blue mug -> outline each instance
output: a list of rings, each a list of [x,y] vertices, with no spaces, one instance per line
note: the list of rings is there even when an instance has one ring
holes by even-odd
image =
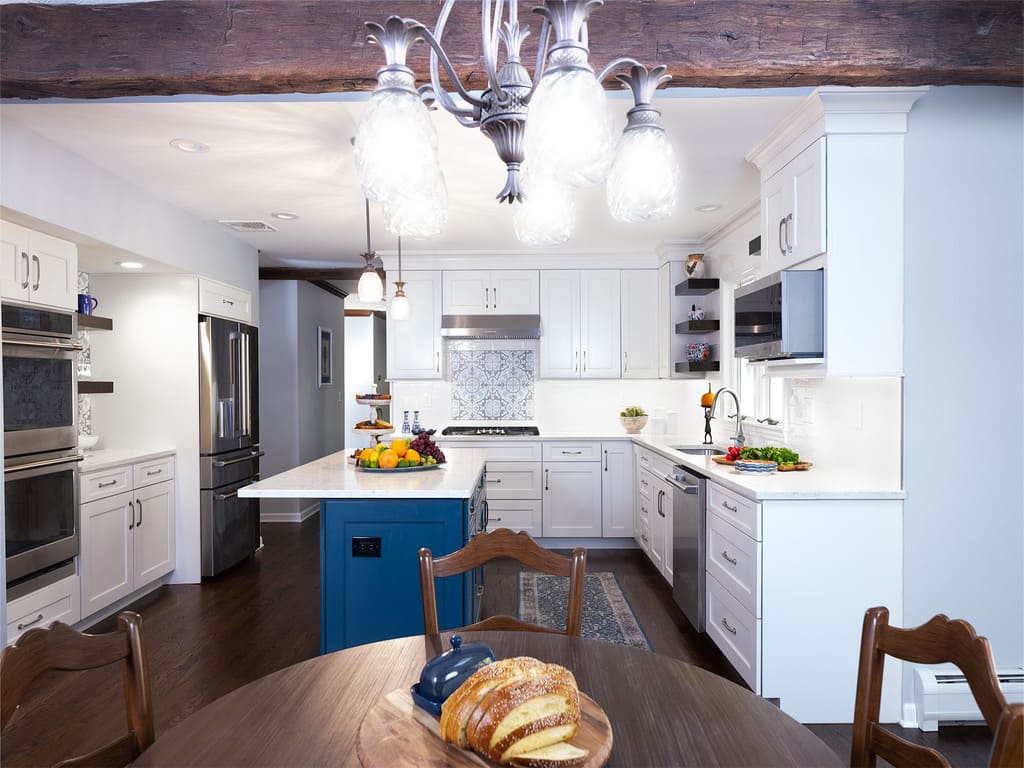
[[[98,300],[90,295],[80,293],[78,296],[78,313],[86,315],[91,315],[93,311],[98,305]]]

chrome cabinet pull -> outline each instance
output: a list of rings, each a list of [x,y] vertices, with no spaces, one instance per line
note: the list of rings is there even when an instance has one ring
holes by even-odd
[[[138,507],[138,519],[136,523],[136,527],[141,527],[143,520],[143,512],[141,500],[136,499],[136,503]]]
[[[658,495],[658,506],[657,510],[660,516],[667,517],[663,511],[663,499],[665,495],[665,491],[659,490]]]
[[[162,473],[162,469],[158,469],[154,471],[148,471],[146,472],[147,476],[152,476],[157,475]]]
[[[234,306],[234,302],[230,300],[222,298],[222,303],[229,306]]]
[[[545,490],[549,490],[549,469],[545,469]]]
[[[728,562],[733,565],[735,565],[738,563],[738,559],[730,557],[727,550],[722,550],[722,557]]]
[[[780,253],[781,255],[785,255],[787,251],[783,239],[783,229],[787,220],[785,216],[780,219],[778,229],[778,241]]]
[[[30,272],[29,257],[28,253],[23,251],[21,254],[24,261],[24,279],[21,284],[21,289],[28,289],[30,282],[29,276]]]
[[[438,350],[435,354],[436,358],[435,367],[436,368],[436,372],[440,373],[440,353]]]
[[[36,266],[36,278],[35,282],[32,287],[32,291],[38,291],[40,285],[41,275],[41,262],[37,255],[33,254],[32,259]]]
[[[738,508],[735,506],[731,506],[727,501],[723,500],[722,505],[727,509],[734,513],[738,512]]]
[[[39,622],[43,619],[43,614],[39,613],[36,618],[30,621],[23,623],[19,623],[17,626],[17,630],[20,631],[35,624]]]
[[[587,372],[587,351],[585,348],[583,351],[583,372]]]
[[[582,451],[567,451],[563,450],[561,451],[562,455],[582,455]]]
[[[574,354],[574,372],[579,372],[579,351],[575,349]]]
[[[488,478],[486,482],[488,483],[492,483],[499,484],[502,482],[502,478]]]
[[[127,530],[132,530],[135,526],[135,515],[134,502],[129,501],[130,515],[130,522]]]
[[[791,212],[786,218],[786,237],[787,253],[792,255],[794,244],[790,240],[790,226],[794,220],[794,216]]]
[[[497,309],[497,288],[495,287],[492,292],[493,292],[492,301],[492,308]]]
[[[604,449],[604,456],[605,460],[604,465],[604,471],[608,472],[608,451]]]
[[[489,297],[488,299],[490,289],[485,287],[485,309],[489,308]]]
[[[734,635],[738,634],[737,633],[737,629],[733,627],[728,623],[727,619],[723,617],[721,621],[722,625],[724,626],[727,631]]]
[[[501,522],[503,518],[499,517],[496,517],[492,519],[495,522]]]
[[[117,480],[116,479],[106,483],[101,482],[97,484],[97,488],[103,488],[113,486],[117,484]]]

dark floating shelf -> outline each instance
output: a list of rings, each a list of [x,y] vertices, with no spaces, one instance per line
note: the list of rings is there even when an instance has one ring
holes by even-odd
[[[675,296],[692,295],[704,295],[719,290],[719,278],[690,278],[676,285],[675,292]]]
[[[113,381],[80,380],[80,379],[78,383],[78,390],[79,394],[104,394],[113,393]]]
[[[84,328],[100,330],[112,330],[113,326],[112,319],[94,315],[88,315],[77,313],[77,324],[80,329]]]
[[[676,334],[695,334],[718,331],[720,328],[720,320],[705,320],[688,320],[676,324],[675,329]]]
[[[720,370],[719,361],[715,360],[705,360],[707,361],[685,362],[675,362],[675,373],[693,373],[716,372]]]

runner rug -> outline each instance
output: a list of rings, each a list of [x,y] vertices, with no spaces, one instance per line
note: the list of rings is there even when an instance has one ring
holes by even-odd
[[[622,591],[615,574],[611,572],[585,573],[583,604],[581,618],[581,633],[583,637],[603,640],[652,651],[650,643]],[[518,612],[520,620],[552,628],[564,628],[568,601],[568,578],[526,571],[519,574],[519,593]]]

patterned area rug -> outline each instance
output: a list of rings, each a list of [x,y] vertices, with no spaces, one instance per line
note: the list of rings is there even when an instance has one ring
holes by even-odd
[[[604,640],[647,650],[653,649],[623,593],[614,573],[610,572],[585,573],[581,628],[582,637]],[[568,578],[530,572],[519,572],[518,616],[523,621],[553,628],[564,628],[568,601]]]

